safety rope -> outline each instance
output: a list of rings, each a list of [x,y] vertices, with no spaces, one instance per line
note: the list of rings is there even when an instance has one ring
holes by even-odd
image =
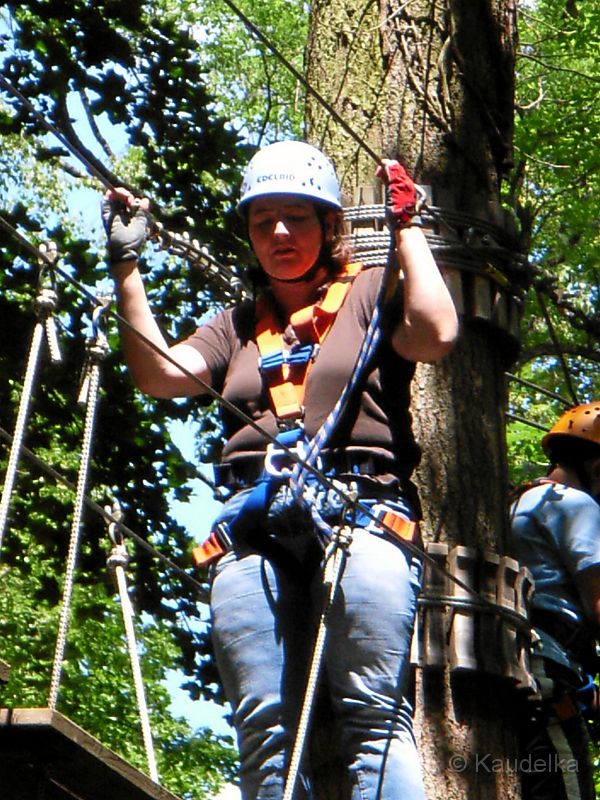
[[[250,290],[235,269],[218,261],[197,239],[192,239],[187,232],[182,233],[170,231],[158,220],[151,218],[151,228],[149,240],[173,255],[184,256],[192,267],[204,268],[226,302],[237,302],[250,294]],[[42,115],[20,90],[0,74],[0,85],[12,94],[34,117],[44,129],[56,137],[72,155],[80,161],[90,174],[94,177],[107,189],[112,190],[116,188],[113,182],[73,144],[61,130]],[[119,185],[128,189],[139,197],[142,193],[125,181],[119,181]],[[160,210],[153,204],[153,214]]]
[[[94,310],[96,335],[88,344],[88,360],[86,374],[84,378],[86,401],[86,411],[79,470],[64,581],[62,603],[50,685],[48,707],[52,710],[56,709],[70,617],[76,565],[78,556],[85,492],[89,469],[94,428],[98,399],[100,365],[108,353],[108,342],[98,323],[98,307]],[[105,302],[100,308],[107,307]]]
[[[160,781],[157,768],[149,714],[145,693],[145,689],[141,669],[134,624],[134,614],[127,585],[127,580],[125,571],[129,564],[129,556],[118,524],[121,520],[123,515],[118,501],[114,501],[112,508],[105,509],[116,520],[108,524],[108,533],[113,546],[107,561],[107,565],[115,581],[119,594],[134,685],[143,739],[150,777],[158,785]]]
[[[579,401],[574,387],[571,378],[564,354],[560,345],[553,325],[544,301],[540,291],[536,291],[536,295],[549,332],[554,346],[559,359],[565,380],[566,385],[573,400],[574,405],[578,405]]]
[[[333,605],[343,572],[352,538],[352,532],[350,526],[345,526],[335,531],[326,551],[323,578],[324,595],[322,609],[320,614],[304,696],[282,800],[292,800],[305,746],[322,666],[326,642],[329,613]]]
[[[509,372],[505,372],[505,374],[508,378],[536,391],[537,392],[560,402],[565,406],[570,407],[572,403],[557,393],[551,391],[529,380],[520,377]]]
[[[351,128],[326,101],[287,60],[259,29],[229,0],[224,0],[254,34],[270,49],[307,89],[329,112],[336,120],[378,164],[381,159]],[[174,364],[188,377],[197,382],[207,393],[227,408],[227,403],[215,393],[212,389],[182,367],[173,360]],[[19,97],[28,104],[30,111],[49,129],[47,122],[42,116],[21,94],[16,88],[3,79],[2,82],[15,96]],[[252,427],[258,428],[252,421],[240,414],[239,410],[234,407],[230,409]],[[73,154],[85,163],[77,149],[67,140],[65,144]],[[306,467],[307,471],[311,472],[322,481],[326,477],[313,467]],[[286,454],[297,463],[301,461],[300,457],[290,449]],[[273,442],[273,437],[269,436],[265,431],[261,433]],[[340,493],[340,489],[332,484],[331,488]],[[122,320],[122,324],[131,327],[126,320]],[[160,353],[170,361],[168,354]],[[104,185],[108,185],[105,178],[102,178]],[[146,342],[151,347],[153,343]],[[68,280],[71,276],[66,276]],[[138,333],[143,340],[143,336]]]
[[[20,452],[25,433],[25,428],[30,408],[42,344],[45,334],[52,363],[61,361],[53,312],[56,306],[57,296],[55,288],[54,273],[50,273],[50,282],[47,281],[48,266],[52,264],[57,255],[56,249],[40,250],[49,261],[41,264],[38,282],[38,294],[34,302],[34,308],[37,318],[32,337],[13,437],[13,445],[10,451],[0,505],[0,556],[4,536],[7,526],[9,509],[15,483]]]

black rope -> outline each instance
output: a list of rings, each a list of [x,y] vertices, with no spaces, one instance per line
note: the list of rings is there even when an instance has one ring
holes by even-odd
[[[512,421],[519,422],[526,425],[537,429],[542,431],[546,433],[548,429],[544,426],[536,422],[527,419],[521,416],[508,411],[506,413],[506,417]]]
[[[531,381],[524,379],[509,372],[505,372],[505,374],[508,378],[536,391],[548,397],[559,401],[567,407],[571,407],[572,403],[564,398],[560,395],[545,388]]]
[[[281,62],[290,72],[339,124],[377,163],[381,163],[381,159],[364,140],[352,128],[338,113],[334,108],[289,61],[269,39],[237,6],[232,0],[222,0],[226,5],[236,14],[243,23]],[[569,392],[573,398],[575,404],[578,404],[577,396],[561,349],[554,334],[552,324],[538,292],[538,298],[543,309],[544,316],[561,362],[566,384]],[[444,222],[446,218],[437,212],[434,216],[440,221]],[[463,243],[468,252],[472,249],[468,243]],[[425,125],[426,108],[425,107],[423,125]],[[421,134],[424,135],[424,126]]]
[[[105,313],[127,327],[135,335],[150,348],[162,356],[225,408],[251,427],[264,438],[274,443],[294,462],[299,464],[319,481],[323,486],[343,500],[348,509],[358,510],[394,538],[402,548],[412,555],[425,561],[459,587],[485,602],[489,602],[474,589],[440,566],[436,560],[420,547],[407,540],[398,540],[393,529],[376,516],[371,510],[363,505],[316,467],[306,461],[293,450],[286,446],[268,431],[258,424],[196,375],[185,368],[171,356],[148,338],[117,312],[109,308],[105,308]],[[62,277],[94,304],[104,306],[101,300],[33,245],[0,215],[0,226],[13,235],[24,248]]]
[[[322,105],[340,125],[377,163],[381,163],[381,159],[324,98],[316,90],[267,37],[231,0],[223,0],[254,35],[261,41]],[[260,427],[250,418],[216,392],[212,387],[190,372],[152,342],[126,320],[114,311],[110,311],[111,315],[136,335],[148,346],[174,365],[184,374],[199,385],[203,390],[224,407],[271,442],[275,442],[276,438]],[[106,179],[66,138],[58,129],[46,120],[20,92],[0,75],[2,84],[25,103],[27,107],[69,150],[75,157],[79,158],[86,167],[91,172],[110,188],[114,188]],[[360,506],[318,470],[307,463],[304,467],[328,488],[332,489],[353,508]],[[50,264],[62,277],[74,285],[89,298],[96,301],[87,290],[56,265]],[[295,462],[303,463],[296,453],[277,442],[290,458]],[[37,250],[11,226],[13,234],[18,236],[21,243],[29,249]],[[7,222],[0,217],[0,226],[10,226]],[[439,569],[437,563],[431,558],[431,563]],[[458,580],[448,574],[456,583],[461,584]],[[440,214],[435,214],[439,219],[444,220]],[[368,509],[361,509],[370,516]],[[570,388],[573,392],[570,380],[567,379]],[[422,555],[421,551],[415,547],[415,551]],[[36,250],[37,258],[42,255]],[[461,587],[474,591],[465,585]],[[465,247],[469,250],[469,245],[465,242]]]
[[[552,322],[545,303],[540,291],[536,290],[536,295],[550,335],[558,356],[567,388],[573,400],[574,405],[578,405],[579,401],[574,387],[572,383],[571,378],[566,360],[559,342]]]
[[[22,103],[37,120],[45,127],[48,132],[51,132],[72,155],[82,162],[90,174],[97,178],[107,189],[115,189],[113,185],[99,169],[92,163],[70,141],[61,130],[46,119],[33,105],[25,95],[2,75],[0,73],[0,84]]]
[[[270,50],[272,54],[276,56],[286,68],[323,107],[343,129],[379,165],[382,159],[346,121],[337,111],[310,83],[259,28],[246,16],[232,0],[222,0],[243,23],[254,36]]]
[[[162,240],[165,248],[169,249],[179,255],[178,251],[183,250],[195,257],[195,262],[204,261],[217,268],[215,275],[222,282],[228,282],[225,272],[234,275],[233,282],[241,283],[239,276],[230,268],[224,265],[208,252],[193,241],[187,240],[185,236],[168,230],[161,224],[156,223],[151,217],[151,227],[150,240]],[[106,189],[115,190],[115,185],[67,138],[63,132],[38,111],[24,94],[4,77],[0,73],[0,84],[22,103],[35,118],[43,128],[54,135],[69,152],[83,164],[91,176],[95,177]],[[144,194],[124,181],[119,181],[120,185],[125,187],[138,197]],[[160,214],[160,210],[153,202],[152,211]]]

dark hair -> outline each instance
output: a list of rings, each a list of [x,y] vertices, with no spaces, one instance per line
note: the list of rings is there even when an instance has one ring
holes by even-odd
[[[333,209],[322,204],[315,203],[315,210],[323,231],[323,243],[319,258],[321,264],[327,268],[328,273],[332,276],[342,271],[352,258],[353,250],[347,238],[347,227],[342,210]],[[332,211],[335,215],[333,230],[333,236],[328,240],[325,235],[326,217]]]
[[[545,449],[549,459],[552,463],[572,468],[577,468],[583,464],[583,462],[591,459],[600,458],[600,444],[578,437],[558,434],[551,437],[547,443]]]

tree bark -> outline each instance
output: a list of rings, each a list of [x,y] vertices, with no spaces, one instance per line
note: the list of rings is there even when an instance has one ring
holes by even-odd
[[[413,425],[424,454],[416,475],[423,507],[425,540],[474,547],[477,553],[505,553],[507,530],[507,475],[505,434],[506,388],[505,371],[516,355],[517,314],[512,289],[484,272],[500,251],[493,248],[473,266],[474,253],[480,254],[486,224],[512,241],[515,230],[500,205],[500,183],[511,164],[516,16],[515,0],[414,0],[408,3],[395,0],[317,0],[312,5],[306,77],[371,149],[383,157],[399,157],[418,183],[430,187],[430,204],[440,209],[434,233],[461,246],[466,264],[445,256],[443,248],[435,254],[461,312],[462,334],[453,354],[437,365],[419,365],[412,389]],[[446,668],[416,671],[416,726],[428,798],[518,798],[520,794],[514,767],[515,752],[512,710],[517,702],[509,682],[478,672],[461,674]],[[358,188],[372,184],[376,165],[354,137],[348,135],[316,100],[309,96],[306,113],[308,140],[322,147],[335,163],[349,205]],[[343,797],[333,782],[320,796],[328,798]],[[510,275],[511,260],[501,262]]]

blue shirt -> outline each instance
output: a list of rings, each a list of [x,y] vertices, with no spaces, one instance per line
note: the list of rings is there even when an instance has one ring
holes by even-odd
[[[532,602],[533,609],[554,612],[562,622],[573,626],[573,630],[589,628],[590,624],[574,578],[586,569],[600,565],[600,505],[586,492],[554,482],[544,482],[526,491],[516,500],[511,509],[512,555],[531,570],[535,583],[535,590]],[[541,637],[540,648],[543,655],[568,665],[570,660],[565,650],[553,638],[539,631]],[[595,638],[590,628],[590,642]]]
[[[588,621],[575,584],[575,577],[584,570],[600,564],[600,505],[586,492],[560,484],[549,482],[535,486],[524,493],[512,506],[511,513],[513,553],[517,559],[531,570],[535,581],[534,608],[557,612],[563,621],[585,626]]]

